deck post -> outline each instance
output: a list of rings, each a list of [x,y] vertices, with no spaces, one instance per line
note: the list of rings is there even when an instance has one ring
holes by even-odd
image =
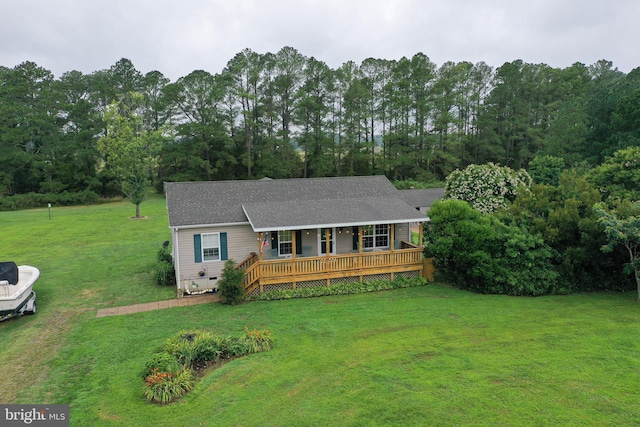
[[[259,260],[261,261],[263,260],[263,256],[262,249],[263,251],[262,245],[264,237],[264,236],[263,232],[259,232],[258,242],[258,246]]]

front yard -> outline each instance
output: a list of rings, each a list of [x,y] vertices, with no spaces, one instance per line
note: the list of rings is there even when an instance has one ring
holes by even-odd
[[[174,297],[176,291],[151,284],[156,251],[169,236],[163,198],[155,197],[141,206],[148,220],[128,221],[133,206],[125,202],[101,206],[55,209],[49,221],[46,211],[0,212],[3,229],[3,258],[40,267],[43,276],[36,284],[39,311],[36,315],[0,323],[3,338],[0,400],[4,403],[70,403],[72,426],[243,425],[639,425],[640,308],[633,294],[588,294],[534,298],[520,298],[472,294],[438,284],[371,294],[251,303],[233,307],[210,304],[96,319],[96,309]],[[204,329],[223,335],[241,334],[244,328],[268,328],[277,340],[274,350],[231,361],[198,381],[192,391],[178,402],[162,407],[145,401],[140,373],[146,360],[168,338],[185,329]]]

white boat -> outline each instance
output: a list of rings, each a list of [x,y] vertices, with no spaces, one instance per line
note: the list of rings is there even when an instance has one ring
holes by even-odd
[[[39,277],[40,271],[35,267],[24,265],[18,266],[13,262],[0,262],[0,321],[16,316],[27,313],[32,314],[36,312],[36,293],[32,289],[35,282]]]

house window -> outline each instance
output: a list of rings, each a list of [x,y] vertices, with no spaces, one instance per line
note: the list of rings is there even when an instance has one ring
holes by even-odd
[[[279,231],[278,236],[279,246],[278,244],[279,255],[292,255],[292,232],[290,229],[285,231]]]
[[[363,244],[364,248],[374,248],[389,247],[389,224],[379,224],[377,225],[368,225],[362,227],[363,233]]]
[[[219,233],[214,233],[210,234],[202,234],[202,256],[203,261],[216,261],[220,260],[220,242]]]

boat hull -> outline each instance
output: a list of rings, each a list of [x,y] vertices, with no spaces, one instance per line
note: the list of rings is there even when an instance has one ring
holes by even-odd
[[[39,277],[40,273],[36,267],[28,266],[18,266],[19,279],[17,284],[11,284],[6,281],[0,281],[0,316],[6,315],[20,310],[29,300],[32,296],[32,289],[35,282]]]

